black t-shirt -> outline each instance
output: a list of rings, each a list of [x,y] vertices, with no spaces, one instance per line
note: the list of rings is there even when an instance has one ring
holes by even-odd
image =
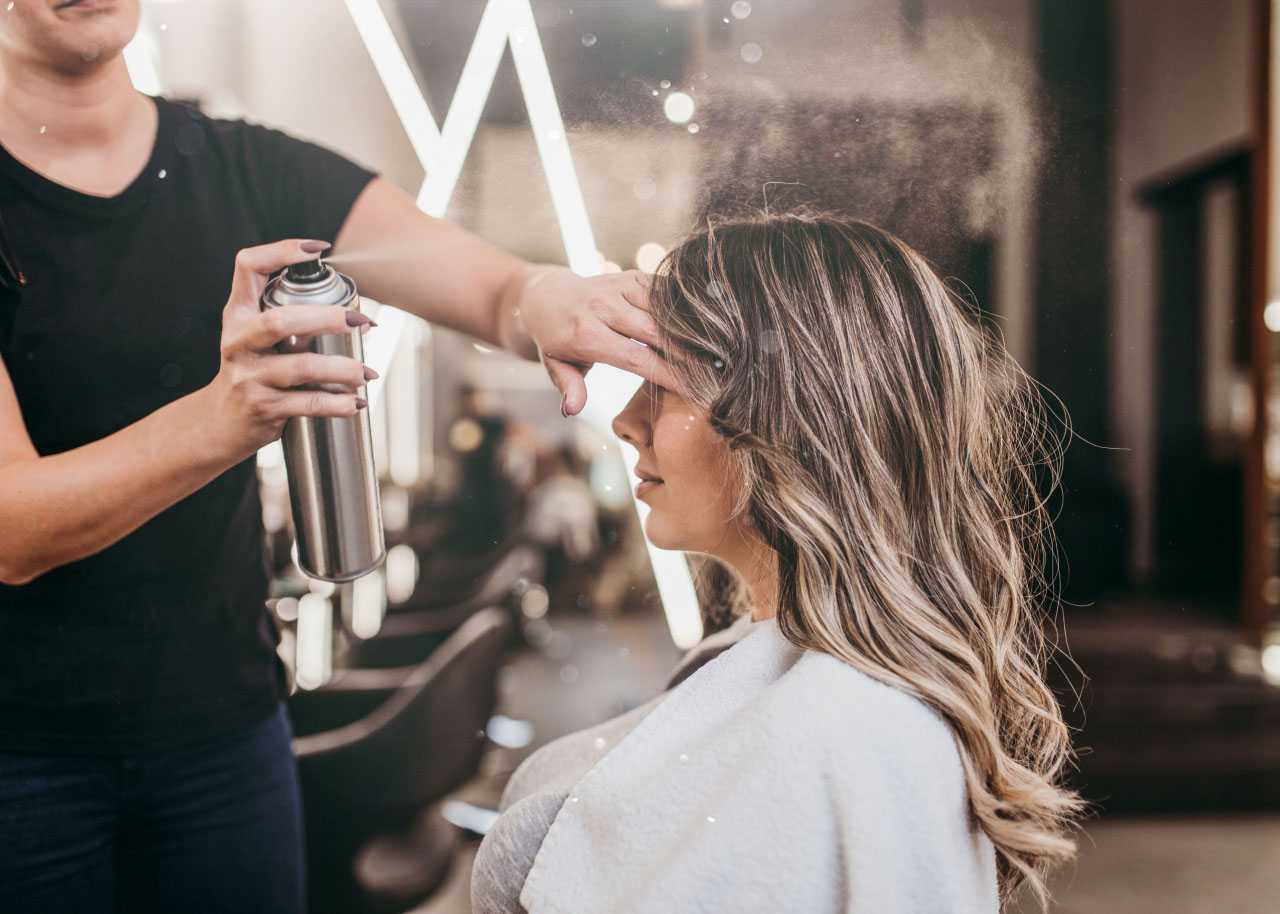
[[[27,429],[40,455],[57,454],[101,439],[209,383],[217,374],[222,316],[238,249],[291,237],[333,240],[371,173],[325,149],[256,125],[208,118],[192,109],[158,98],[159,124],[154,153],[139,177],[118,196],[102,199],[43,179],[0,148],[0,212],[27,285],[15,293],[0,291],[0,355],[13,381]],[[270,714],[283,696],[284,675],[275,651],[279,638],[265,605],[268,581],[254,461],[246,460],[98,554],[49,571],[24,586],[0,586],[0,752],[120,755],[160,751],[228,732]]]

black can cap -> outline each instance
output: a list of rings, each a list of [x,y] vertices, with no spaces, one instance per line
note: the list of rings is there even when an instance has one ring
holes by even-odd
[[[327,268],[322,264],[321,260],[317,259],[291,265],[286,269],[286,276],[291,282],[308,283],[320,281],[327,274]]]

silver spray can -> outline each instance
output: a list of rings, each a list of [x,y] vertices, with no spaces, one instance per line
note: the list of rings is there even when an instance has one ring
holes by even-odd
[[[332,582],[347,582],[374,570],[385,558],[386,551],[368,408],[351,417],[293,417],[287,420],[282,436],[300,569],[310,577]],[[261,309],[294,305],[327,305],[359,311],[359,299],[352,279],[317,260],[293,265],[268,283],[260,302]],[[360,328],[353,328],[349,333],[290,338],[277,345],[279,352],[346,356],[364,362]],[[337,393],[355,394],[368,398],[365,389],[333,384],[319,384],[314,387]]]

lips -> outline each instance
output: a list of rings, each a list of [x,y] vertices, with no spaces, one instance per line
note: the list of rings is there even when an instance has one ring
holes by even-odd
[[[644,479],[635,487],[635,498],[640,498],[651,490],[662,484],[661,480]]]
[[[635,471],[638,478],[641,480],[636,487],[635,492],[636,497],[639,498],[644,494],[657,486],[662,484],[663,480],[648,470],[637,467]]]

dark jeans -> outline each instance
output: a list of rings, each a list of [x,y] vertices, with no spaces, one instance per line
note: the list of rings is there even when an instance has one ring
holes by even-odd
[[[119,759],[0,755],[0,907],[7,911],[86,914],[148,912],[302,912],[304,879],[300,801],[290,725],[283,707],[272,717],[231,735],[170,752]]]

